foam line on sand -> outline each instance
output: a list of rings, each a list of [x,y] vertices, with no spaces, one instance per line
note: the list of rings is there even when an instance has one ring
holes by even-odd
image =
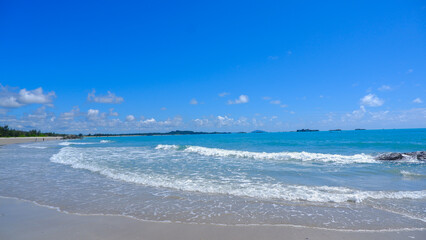
[[[176,240],[203,239],[207,240],[220,239],[242,239],[246,240],[255,239],[315,239],[320,240],[331,239],[375,239],[379,240],[404,239],[424,239],[426,231],[368,232],[323,230],[304,227],[270,226],[224,226],[197,224],[164,223],[140,221],[125,217],[117,216],[98,216],[67,214],[54,209],[40,206],[30,202],[11,198],[0,198],[0,239],[30,239],[34,240],[43,239],[102,239],[106,240],[113,239],[172,239]]]

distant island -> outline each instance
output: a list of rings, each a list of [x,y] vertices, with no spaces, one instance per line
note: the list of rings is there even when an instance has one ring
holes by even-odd
[[[266,131],[260,130],[255,130],[250,133],[268,133]]]
[[[211,134],[231,134],[231,132],[201,132],[189,131],[185,131],[175,130],[177,131],[172,131],[165,133],[153,132],[155,133],[138,133],[118,134],[101,134],[103,133],[89,134],[86,136],[90,137],[99,137],[118,136],[155,136],[174,135],[192,135]]]
[[[295,132],[316,132],[320,130],[305,129],[300,129]]]
[[[365,130],[367,129],[363,129],[358,128],[356,129],[354,130]]]
[[[331,131],[343,131],[340,129],[331,129],[333,130],[328,130]]]

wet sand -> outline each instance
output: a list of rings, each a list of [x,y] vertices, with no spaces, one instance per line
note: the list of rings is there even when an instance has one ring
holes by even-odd
[[[60,140],[63,138],[61,137],[12,137],[8,138],[0,138],[0,146],[3,145],[21,143],[40,142],[54,140]]]
[[[51,208],[40,206],[31,202],[0,197],[0,239],[29,239],[33,240],[42,239],[120,239],[124,240],[131,239],[166,239],[181,240],[200,239],[209,240],[242,239],[247,240],[254,239],[258,240],[277,239],[328,240],[355,239],[375,239],[379,240],[406,239],[426,239],[426,231],[391,231],[373,232],[351,231],[340,231],[316,229],[305,227],[273,226],[224,226],[193,224],[165,223],[141,221],[126,217],[118,216],[80,215],[63,213]]]

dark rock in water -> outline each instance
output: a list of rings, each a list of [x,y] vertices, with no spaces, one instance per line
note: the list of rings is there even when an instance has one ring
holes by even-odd
[[[409,159],[413,158],[419,160],[425,161],[426,159],[426,151],[416,151],[418,152],[400,153],[388,153],[382,154],[380,155],[375,158],[377,160],[385,160],[389,161],[398,160]]]
[[[413,158],[416,158],[418,160],[426,160],[426,151],[418,151],[416,152],[404,153],[404,155],[407,155]]]
[[[305,129],[300,129],[296,131],[299,132],[316,132],[320,130]]]
[[[403,159],[403,155],[400,153],[384,153],[386,154],[382,154],[376,157],[376,160],[399,160]]]
[[[266,131],[260,130],[255,130],[250,133],[266,133]]]

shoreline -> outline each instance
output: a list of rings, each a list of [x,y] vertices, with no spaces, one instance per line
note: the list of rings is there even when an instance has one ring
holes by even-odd
[[[2,137],[0,139],[0,146],[12,144],[25,143],[49,141],[56,140],[61,140],[64,138],[62,137],[10,137],[6,138]]]
[[[40,205],[32,201],[0,196],[0,239],[141,239],[213,239],[284,239],[317,239],[321,240],[332,239],[386,239],[423,239],[426,235],[426,230],[412,230],[372,231],[354,230],[346,231],[321,229],[299,226],[263,226],[259,225],[231,226],[224,226],[216,225],[157,222],[145,221],[124,216],[108,215],[92,215],[65,213],[57,208]]]

